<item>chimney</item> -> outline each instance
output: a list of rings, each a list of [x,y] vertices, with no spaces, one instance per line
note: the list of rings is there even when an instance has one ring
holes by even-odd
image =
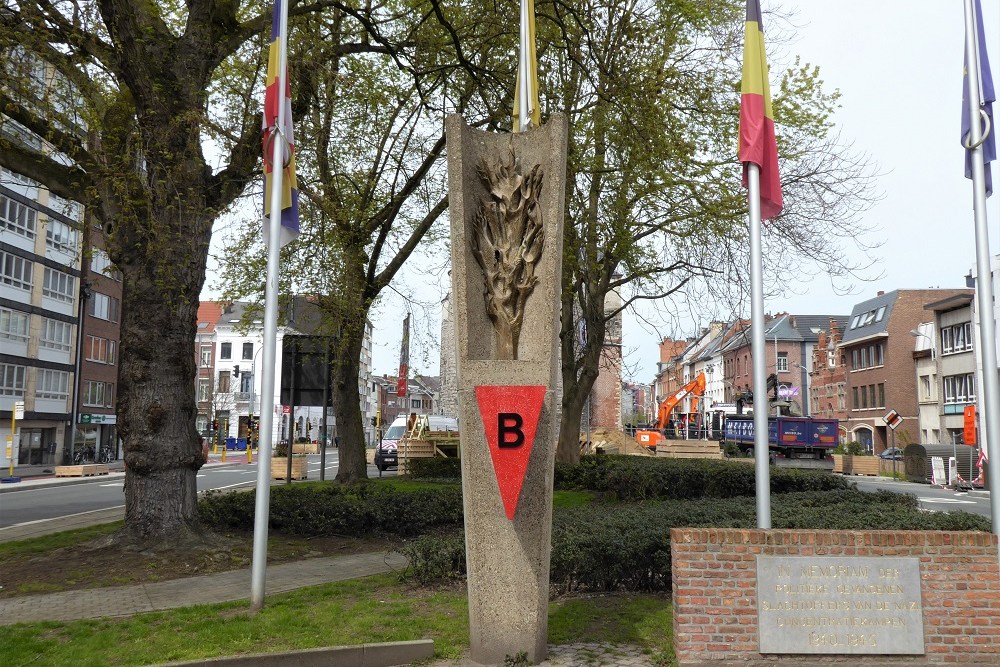
[[[878,290],[876,296],[879,297],[883,296],[885,292],[882,290]]]

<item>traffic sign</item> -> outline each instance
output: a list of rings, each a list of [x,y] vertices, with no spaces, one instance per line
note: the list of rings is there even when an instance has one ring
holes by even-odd
[[[965,445],[974,446],[977,444],[976,416],[976,407],[972,405],[964,407],[963,416],[963,440]]]
[[[899,424],[903,421],[903,419],[896,410],[890,410],[883,418],[883,420],[890,429],[895,430]]]
[[[23,401],[18,401],[14,403],[14,420],[23,420],[25,411]]]

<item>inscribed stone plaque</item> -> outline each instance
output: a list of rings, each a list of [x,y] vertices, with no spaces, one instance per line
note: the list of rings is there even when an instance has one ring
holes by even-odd
[[[831,556],[799,557],[757,556],[759,642],[761,653],[839,654],[924,654],[924,639],[919,566],[919,559],[899,557],[853,557]]]

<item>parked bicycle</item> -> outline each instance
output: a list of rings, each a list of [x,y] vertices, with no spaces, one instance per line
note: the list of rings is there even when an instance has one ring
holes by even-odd
[[[86,447],[75,451],[73,457],[74,464],[105,463],[110,463],[114,458],[110,449],[105,448],[101,448],[95,457],[95,450],[91,447]]]

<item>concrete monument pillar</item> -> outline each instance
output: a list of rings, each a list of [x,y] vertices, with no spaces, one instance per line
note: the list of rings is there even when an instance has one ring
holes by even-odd
[[[469,128],[458,115],[447,118],[449,192],[452,238],[452,270],[461,435],[464,509],[472,660],[482,664],[499,664],[523,651],[532,663],[546,658],[553,471],[559,422],[556,392],[567,123],[564,116],[554,116],[545,126],[522,133],[492,134]]]

